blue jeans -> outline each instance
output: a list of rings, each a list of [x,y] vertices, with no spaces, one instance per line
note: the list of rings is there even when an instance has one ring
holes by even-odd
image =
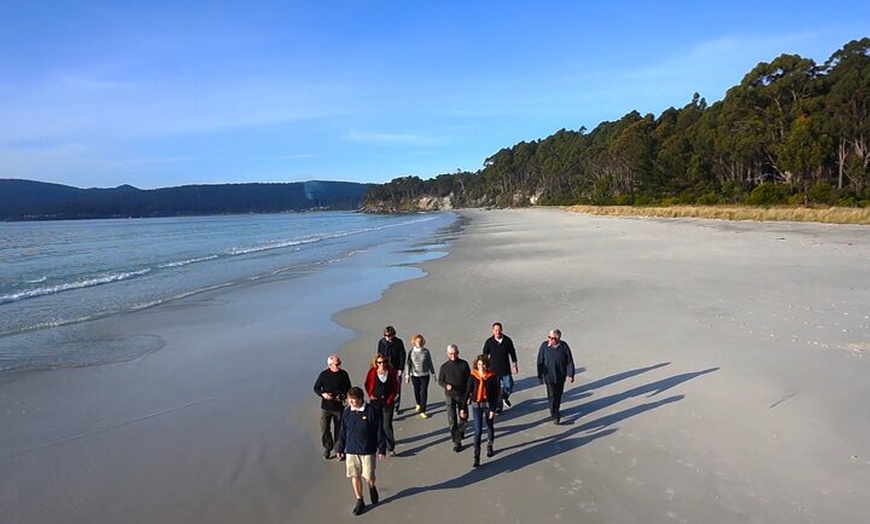
[[[487,440],[490,445],[494,443],[494,417],[490,418],[487,413],[490,411],[488,403],[481,403],[473,402],[470,404],[474,422],[473,445],[475,450],[480,450],[483,430],[483,425],[486,424],[487,430]]]
[[[501,394],[500,405],[504,400],[508,400],[512,392],[514,386],[514,382],[512,374],[508,374],[499,376],[499,379],[501,387]],[[501,404],[499,407],[501,408]]]

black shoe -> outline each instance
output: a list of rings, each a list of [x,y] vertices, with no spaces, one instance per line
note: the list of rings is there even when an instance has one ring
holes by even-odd
[[[352,511],[353,516],[354,515],[358,515],[362,514],[365,510],[365,504],[362,498],[358,499]]]
[[[462,447],[461,443],[456,443],[453,448],[453,451],[459,453],[457,452],[461,452],[462,448]]]
[[[327,449],[328,450],[324,450],[323,454],[323,458],[328,461],[331,457],[331,450]]]
[[[480,450],[479,448],[475,448],[474,453],[473,467],[475,467],[475,468],[480,466]]]
[[[369,490],[371,501],[373,505],[377,504],[379,501],[379,494],[377,489],[376,486],[371,486],[370,485]]]
[[[560,417],[554,417],[553,420],[553,424],[556,425],[560,425]]]
[[[489,458],[491,458],[494,454],[493,446],[491,444],[487,446],[486,455]]]
[[[512,404],[506,397],[503,402],[506,406],[510,408],[511,406],[512,408]]]

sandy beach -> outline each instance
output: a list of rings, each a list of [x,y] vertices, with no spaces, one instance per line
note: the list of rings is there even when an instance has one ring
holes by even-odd
[[[361,369],[384,323],[394,324],[406,341],[414,331],[423,332],[439,366],[447,343],[458,343],[464,357],[471,360],[480,350],[493,321],[502,321],[521,354],[514,405],[497,420],[496,455],[473,471],[471,451],[452,453],[440,390],[429,390],[437,404],[431,419],[404,418],[396,422],[400,456],[380,462],[378,482],[383,501],[362,518],[427,522],[598,522],[602,523],[863,522],[870,507],[870,383],[866,379],[870,366],[870,247],[867,228],[814,225],[590,217],[551,210],[462,212],[472,221],[445,258],[424,264],[429,277],[396,285],[379,302],[341,314],[337,320],[362,336],[342,348],[351,369]],[[566,391],[566,425],[554,426],[547,419],[545,390],[535,379],[534,359],[538,347],[551,327],[560,327],[582,372]],[[290,522],[343,520],[350,517],[352,498],[341,464],[331,464],[305,505],[293,513]]]
[[[381,297],[362,295],[356,301],[369,304],[340,313],[334,326],[316,306],[326,287],[313,276],[302,301],[274,283],[148,312],[115,329],[160,335],[164,349],[127,363],[26,374],[0,382],[0,508],[17,523],[93,522],[286,523],[349,521],[659,523],[864,522],[870,509],[870,404],[870,235],[864,226],[597,217],[538,209],[460,212],[469,221],[444,257],[421,264],[427,276],[392,285]],[[353,497],[341,463],[320,458],[317,399],[310,389],[328,354],[339,350],[354,383],[360,383],[384,326],[392,323],[406,343],[416,331],[424,334],[438,367],[448,343],[456,343],[468,361],[479,352],[494,320],[502,322],[521,354],[513,407],[496,419],[496,455],[472,470],[471,449],[452,453],[440,389],[430,384],[431,419],[402,415],[395,422],[399,455],[378,463],[381,502],[359,517],[352,517]],[[566,390],[561,427],[547,421],[546,394],[535,378],[534,357],[548,330],[556,327],[571,346],[580,374]],[[288,340],[280,328],[288,315],[303,315],[311,329]],[[347,273],[347,294],[360,293],[354,283],[372,276]],[[411,387],[405,385],[403,406],[411,404]]]

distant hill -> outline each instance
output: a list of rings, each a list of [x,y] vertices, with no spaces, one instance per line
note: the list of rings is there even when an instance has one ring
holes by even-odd
[[[265,183],[193,185],[147,190],[124,185],[113,188],[95,188],[83,189],[57,184],[17,179],[0,179],[0,219],[5,221],[137,217],[153,217],[285,212],[319,209],[344,210],[358,210],[364,194],[371,185],[348,182],[316,181],[285,183]]]

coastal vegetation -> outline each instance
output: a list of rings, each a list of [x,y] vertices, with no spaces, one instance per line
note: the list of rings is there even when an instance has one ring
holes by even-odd
[[[584,126],[576,130],[561,129],[546,138],[517,144],[494,153],[477,172],[459,171],[424,180],[415,176],[399,177],[385,184],[372,186],[364,197],[364,208],[371,211],[399,211],[472,207],[518,207],[536,205],[580,205],[620,211],[657,214],[667,207],[677,214],[689,209],[718,209],[722,216],[736,215],[748,206],[766,210],[753,212],[759,217],[787,211],[793,217],[838,214],[829,207],[862,208],[870,207],[870,37],[848,42],[822,64],[795,54],[783,54],[769,62],[761,62],[720,100],[709,105],[697,92],[684,107],[667,109],[657,116],[632,111],[616,121],[602,122],[589,132]]]

